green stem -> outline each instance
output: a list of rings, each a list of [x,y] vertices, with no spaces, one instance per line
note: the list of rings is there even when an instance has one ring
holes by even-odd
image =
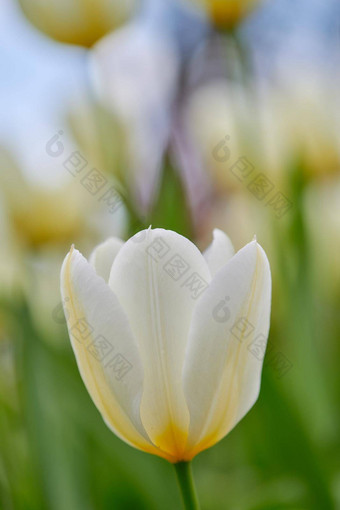
[[[174,465],[184,504],[186,510],[200,510],[199,504],[193,480],[191,462],[179,462]]]

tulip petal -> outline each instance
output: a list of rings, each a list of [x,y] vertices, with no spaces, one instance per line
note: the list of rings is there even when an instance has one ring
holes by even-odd
[[[141,405],[141,416],[143,424],[151,440],[159,447],[180,459],[186,442],[189,422],[188,410],[184,398],[181,376],[185,352],[192,315],[196,303],[206,291],[210,278],[209,269],[201,253],[189,240],[174,232],[161,229],[141,231],[126,243],[117,256],[112,267],[109,283],[127,314],[134,335],[137,340],[144,370],[144,388]]]
[[[190,413],[190,428],[187,449],[187,459],[191,458],[199,452],[213,445],[228,433],[255,403],[259,393],[262,367],[269,327],[271,292],[271,280],[269,264],[263,249],[254,240],[240,250],[224,267],[219,270],[201,299],[195,309],[190,332],[183,373],[184,390]]]
[[[214,229],[213,234],[213,242],[209,246],[203,253],[205,259],[210,269],[212,277],[214,277],[218,270],[226,264],[233,256],[235,252],[231,241],[227,235],[223,231],[219,229]]]
[[[106,282],[108,282],[111,269],[114,260],[124,243],[121,239],[112,237],[102,243],[96,246],[92,252],[89,258],[89,263],[94,266],[96,271],[97,275],[101,276]]]
[[[124,441],[137,448],[168,458],[169,456],[160,451],[152,445],[141,422],[139,410],[143,384],[143,371],[137,347],[126,316],[116,297],[110,288],[80,253],[72,247],[64,261],[61,273],[61,290],[70,338],[81,376],[89,393],[108,426]]]

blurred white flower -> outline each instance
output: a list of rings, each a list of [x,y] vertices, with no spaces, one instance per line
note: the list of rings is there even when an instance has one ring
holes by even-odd
[[[92,53],[92,66],[95,88],[102,103],[113,115],[123,129],[126,159],[124,170],[126,183],[132,187],[144,209],[148,206],[155,190],[164,152],[168,145],[171,122],[171,110],[177,90],[178,68],[177,54],[170,40],[146,24],[140,23],[133,23],[106,37],[95,46]]]
[[[233,189],[242,186],[229,169],[241,156],[249,155],[245,149],[246,132],[250,130],[246,123],[247,115],[247,101],[245,91],[239,86],[233,86],[224,80],[219,79],[198,87],[191,95],[186,105],[184,114],[186,129],[193,139],[198,154],[203,162],[203,166],[221,191]]]
[[[278,134],[285,144],[285,150],[282,154],[285,163],[300,161],[307,176],[312,177],[319,177],[340,171],[340,162],[339,123],[338,107],[339,101],[337,84],[324,76],[317,81],[307,74],[302,76],[297,76],[291,84],[274,92],[269,98],[269,107],[271,114],[270,123],[266,124],[268,134],[274,125],[278,123],[280,130]]]
[[[287,192],[287,179],[291,170],[299,166],[307,178],[317,178],[340,171],[340,146],[338,138],[337,91],[336,87],[328,81],[309,82],[306,76],[297,78],[290,86],[271,87],[263,90],[255,84],[253,90],[245,89],[239,85],[235,86],[222,79],[213,81],[198,88],[192,95],[185,111],[187,130],[196,142],[197,150],[209,175],[219,191],[245,190],[251,179],[262,172],[282,193]],[[238,178],[235,168],[240,158],[244,158],[252,172],[248,179]]]

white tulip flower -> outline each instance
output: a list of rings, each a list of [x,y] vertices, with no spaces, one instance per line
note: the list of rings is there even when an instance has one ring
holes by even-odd
[[[148,228],[125,242],[112,237],[95,249],[88,262],[73,246],[65,259],[61,273],[61,290],[70,337],[82,378],[94,402],[110,429],[127,443],[139,449],[162,457],[173,463],[184,463],[222,439],[252,407],[259,394],[262,366],[269,327],[271,295],[271,274],[266,254],[255,239],[235,254],[229,238],[220,230],[215,230],[213,242],[203,255],[193,243],[173,231]]]

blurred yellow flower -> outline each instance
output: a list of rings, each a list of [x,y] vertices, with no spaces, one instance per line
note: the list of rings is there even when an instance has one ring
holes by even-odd
[[[269,327],[271,292],[271,280],[269,264],[263,249],[254,240],[235,254],[229,238],[220,230],[214,230],[214,241],[203,254],[188,240],[172,231],[150,228],[139,233],[125,243],[114,237],[94,249],[89,262],[73,247],[65,259],[61,273],[61,293],[71,341],[84,383],[108,426],[122,439],[135,448],[163,457],[174,463],[191,460],[195,455],[218,442],[236,425],[255,403],[259,393],[263,359]],[[257,337],[261,337],[260,354],[255,346]]]
[[[300,78],[296,77],[292,86],[268,89],[261,93],[231,84],[225,80],[216,80],[197,89],[192,95],[186,107],[185,116],[186,128],[192,137],[205,167],[219,191],[225,192],[243,190],[249,194],[247,187],[252,179],[259,174],[264,174],[275,187],[284,193],[287,192],[287,179],[290,171],[298,165],[308,179],[319,178],[340,172],[340,146],[338,140],[337,96],[335,87],[330,83],[320,81],[313,84],[306,77]],[[249,168],[249,179],[237,174],[237,163],[242,158]]]
[[[86,209],[86,203],[90,198],[85,190],[76,182],[69,181],[58,188],[45,186],[28,181],[23,175],[10,154],[0,147],[0,163],[2,170],[0,181],[1,188],[0,197],[12,237],[14,243],[23,248],[39,248],[45,245],[67,245],[72,239],[77,238],[83,230],[86,217],[84,213]]]
[[[314,273],[319,285],[323,292],[327,294],[327,301],[331,302],[334,297],[339,298],[340,280],[340,260],[339,256],[340,250],[340,175],[335,178],[326,179],[322,182],[313,182],[307,187],[304,199],[304,211],[311,244],[311,253],[310,257],[314,267]]]
[[[281,130],[279,136],[285,140],[286,156],[286,162],[301,162],[306,176],[310,178],[326,176],[340,172],[340,146],[338,137],[339,127],[338,104],[338,87],[330,81],[310,79],[306,76],[295,80],[293,86],[282,92],[278,91],[270,98],[271,122],[266,126],[268,133],[274,123],[278,123]]]
[[[74,199],[73,191],[71,187],[66,189],[54,190],[44,190],[33,189],[24,202],[17,204],[16,208],[12,210],[12,217],[15,228],[20,238],[24,238],[28,245],[35,247],[47,243],[64,243],[80,230],[82,223],[82,215],[77,203]]]
[[[105,204],[101,205],[78,180],[71,177],[59,187],[52,187],[27,181],[8,152],[0,148],[0,236],[2,243],[0,253],[0,296],[8,297],[14,294],[18,289],[27,296],[28,302],[38,327],[43,329],[45,338],[50,341],[56,333],[55,323],[63,322],[62,309],[58,310],[60,265],[67,247],[75,240],[85,249],[105,238],[111,233],[122,236],[126,229],[125,210],[123,204],[112,214]]]
[[[36,0],[19,0],[22,8],[29,21],[40,30],[59,42],[80,45],[87,47],[91,47],[94,43],[107,33],[123,23],[130,17],[136,8],[137,0],[50,0],[46,1]]]
[[[199,4],[203,5],[206,10],[209,17],[211,19],[215,26],[221,29],[231,29],[237,24],[256,7],[256,5],[262,0],[199,0]]]

